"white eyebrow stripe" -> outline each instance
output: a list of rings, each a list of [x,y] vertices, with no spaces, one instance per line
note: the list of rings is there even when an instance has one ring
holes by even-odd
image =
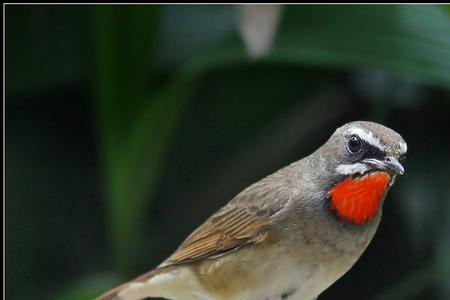
[[[349,135],[350,134],[355,134],[359,136],[362,139],[371,145],[376,147],[383,151],[385,151],[385,149],[383,145],[382,145],[377,137],[375,137],[373,133],[369,131],[367,131],[361,128],[352,128],[348,130]]]
[[[407,150],[407,146],[406,142],[402,141],[401,141],[399,145],[400,150],[400,154],[406,154]]]
[[[336,167],[336,171],[340,174],[345,175],[349,175],[358,174],[356,173],[362,174],[370,169],[368,167],[366,164],[360,163],[354,163],[352,164],[341,164]]]

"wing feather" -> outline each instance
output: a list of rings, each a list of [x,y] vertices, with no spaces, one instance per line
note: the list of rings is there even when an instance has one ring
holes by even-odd
[[[167,260],[164,265],[178,264],[229,252],[246,244],[258,240],[264,236],[270,226],[270,215],[267,213],[255,213],[256,210],[230,205],[221,209],[190,235],[186,239],[181,245]]]

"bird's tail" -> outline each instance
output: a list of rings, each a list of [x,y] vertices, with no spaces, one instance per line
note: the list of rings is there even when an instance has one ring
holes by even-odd
[[[148,281],[153,277],[158,274],[161,274],[165,272],[170,270],[170,267],[164,267],[160,268],[157,268],[134,279],[121,285],[114,288],[106,292],[100,296],[94,299],[97,300],[124,300],[126,299],[120,296],[121,292],[130,287],[134,285],[138,285],[143,284]],[[127,297],[126,300],[131,299],[131,297]],[[159,295],[155,295],[156,298]],[[138,299],[140,298],[135,298]]]

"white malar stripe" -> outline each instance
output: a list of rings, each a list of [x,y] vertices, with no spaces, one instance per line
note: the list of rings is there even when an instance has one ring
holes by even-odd
[[[368,166],[362,163],[355,163],[353,164],[342,164],[337,166],[336,171],[340,174],[345,175],[362,174],[367,171],[369,170]]]
[[[358,127],[353,127],[355,128],[350,128],[348,131],[349,134],[355,134],[359,136],[362,139],[373,146],[377,147],[378,148],[382,151],[386,151],[385,150],[384,146],[380,143],[379,139],[371,132]]]
[[[400,150],[400,154],[406,154],[407,150],[407,144],[403,141],[401,141],[399,145]]]

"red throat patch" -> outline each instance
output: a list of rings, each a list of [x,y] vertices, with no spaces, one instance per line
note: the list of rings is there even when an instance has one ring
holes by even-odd
[[[370,220],[377,212],[382,197],[385,192],[389,182],[390,177],[388,173],[382,172],[374,172],[358,178],[348,178],[335,185],[328,193],[331,199],[331,209],[337,214],[338,218],[352,224],[361,225]]]

